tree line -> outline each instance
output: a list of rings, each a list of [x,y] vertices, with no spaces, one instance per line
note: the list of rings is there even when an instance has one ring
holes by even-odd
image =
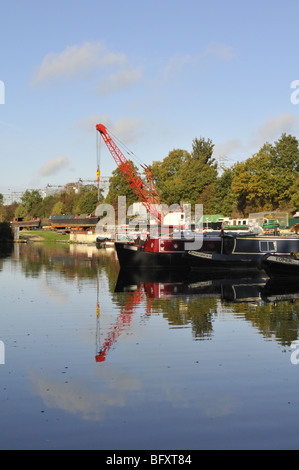
[[[296,137],[283,133],[279,139],[273,143],[265,143],[259,151],[242,162],[238,162],[221,172],[218,164],[213,155],[214,145],[211,139],[195,138],[192,143],[192,150],[174,149],[161,161],[153,161],[151,167],[152,176],[162,202],[168,205],[185,203],[196,204],[203,204],[204,214],[215,214],[220,213],[227,216],[246,217],[250,212],[271,211],[279,210],[293,213],[299,206],[299,143]],[[126,196],[128,206],[136,202],[137,197],[117,167],[109,180],[108,194],[104,198],[102,188],[99,199],[96,185],[82,185],[77,189],[70,183],[59,193],[42,198],[38,190],[26,190],[19,203],[4,205],[2,195],[0,195],[0,222],[8,221],[15,217],[31,218],[38,217],[45,221],[50,215],[59,214],[93,213],[100,202],[111,204],[117,209],[118,196]],[[131,161],[134,168],[138,171],[137,166]]]
[[[55,194],[47,196],[43,198],[38,190],[26,190],[21,198],[21,203],[14,202],[8,205],[3,205],[3,198],[0,194],[0,222],[9,222],[15,217],[27,220],[39,217],[44,224],[47,224],[50,215],[71,214],[93,214],[98,203],[98,188],[94,185],[82,185],[78,188],[72,183],[67,183],[63,190]],[[100,201],[103,200],[102,190],[100,192]]]
[[[168,205],[186,203],[193,204],[203,204],[204,214],[215,214],[220,213],[226,216],[241,217],[247,217],[249,213],[255,212],[280,210],[292,213],[299,207],[299,143],[296,137],[283,133],[278,141],[271,144],[266,142],[259,151],[242,162],[238,162],[221,172],[218,164],[213,155],[214,145],[211,139],[199,138],[193,139],[191,152],[181,149],[174,149],[161,161],[154,161],[151,166],[151,173],[161,200]],[[136,196],[117,168],[110,179],[110,184],[106,202],[116,205],[117,195],[126,195],[129,205],[136,201]]]

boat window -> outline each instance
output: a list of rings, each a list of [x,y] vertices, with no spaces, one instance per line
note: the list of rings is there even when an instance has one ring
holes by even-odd
[[[260,252],[275,252],[276,250],[276,243],[273,241],[260,241]]]

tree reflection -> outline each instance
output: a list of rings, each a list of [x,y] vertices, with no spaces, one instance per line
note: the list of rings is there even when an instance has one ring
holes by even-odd
[[[210,339],[213,335],[213,323],[220,314],[233,315],[235,319],[245,319],[267,339],[274,339],[284,346],[288,346],[298,338],[299,324],[299,286],[285,285],[279,283],[275,285],[266,278],[216,278],[210,279],[204,276],[190,278],[183,273],[160,273],[156,275],[120,272],[118,260],[114,251],[79,245],[48,245],[36,243],[32,244],[14,244],[11,253],[12,260],[19,263],[22,271],[26,277],[38,277],[45,273],[54,273],[68,282],[76,281],[78,287],[86,281],[93,281],[96,288],[100,277],[105,280],[104,290],[108,288],[112,304],[121,312],[125,312],[129,305],[133,315],[139,305],[143,314],[160,313],[172,328],[191,326],[194,339]],[[0,253],[0,264],[4,257],[11,254],[7,252]]]
[[[272,282],[266,277],[241,278],[237,279],[222,278],[206,279],[201,276],[197,282],[193,277],[192,281],[184,276],[181,281],[169,282],[165,278],[159,283],[159,275],[149,280],[149,272],[140,276],[134,276],[135,290],[131,295],[137,295],[140,290],[144,290],[147,300],[147,304],[152,312],[159,313],[167,320],[170,326],[177,327],[191,325],[194,339],[207,339],[213,335],[213,323],[219,314],[232,315],[237,319],[244,319],[249,322],[267,339],[274,338],[282,345],[289,346],[294,340],[298,339],[299,323],[299,286],[280,282],[276,284]],[[126,281],[128,286],[133,286],[130,273],[119,273],[122,281],[118,280],[119,290],[125,290]]]

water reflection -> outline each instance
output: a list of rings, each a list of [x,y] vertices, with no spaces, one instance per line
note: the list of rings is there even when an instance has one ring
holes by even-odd
[[[60,245],[28,244],[24,245],[15,245],[11,254],[12,262],[18,262],[25,277],[37,277],[51,272],[67,281],[75,281],[79,291],[84,281],[89,280],[97,286],[95,303],[96,329],[96,362],[103,362],[112,346],[116,344],[120,335],[129,329],[134,313],[141,304],[148,317],[153,312],[162,314],[170,326],[175,327],[191,326],[194,339],[211,338],[213,333],[213,322],[216,317],[223,313],[247,320],[265,337],[274,336],[283,345],[289,345],[298,338],[299,322],[299,285],[295,283],[270,280],[264,273],[248,277],[246,273],[236,278],[233,272],[219,273],[215,275],[200,273],[187,274],[183,272],[156,271],[138,272],[120,270],[116,254],[113,249],[98,249],[94,246],[80,245]],[[100,280],[104,277],[107,281],[112,303],[118,311],[118,317],[111,322],[109,331],[101,332],[100,321],[100,313],[105,315],[101,309],[101,291]],[[56,299],[65,294],[58,292],[55,285]],[[48,294],[51,295],[51,283],[47,283]],[[4,251],[0,261],[11,253]]]
[[[2,271],[3,267],[3,262],[6,258],[10,257],[13,250],[14,245],[11,243],[0,243],[0,271]]]
[[[276,284],[263,275],[254,277],[214,276],[188,276],[184,273],[141,273],[121,271],[114,251],[81,245],[47,245],[28,244],[14,246],[10,257],[1,257],[1,337],[7,348],[7,364],[1,368],[0,411],[1,448],[96,448],[109,449],[152,448],[157,449],[273,447],[277,444],[296,448],[299,427],[298,370],[291,362],[286,349],[298,338],[299,322],[299,288],[295,285]]]
[[[25,244],[15,245],[12,254],[12,260],[20,263],[23,273],[27,276],[36,277],[45,272],[53,272],[62,276],[67,280],[96,279],[99,274],[104,272],[113,285],[118,274],[119,266],[114,250],[99,250],[93,245],[79,245],[57,244],[49,245],[36,243],[32,244]]]
[[[132,297],[131,301],[133,305],[133,297],[137,303],[143,294],[146,298],[148,310],[154,309],[162,313],[171,325],[177,326],[191,323],[194,337],[198,339],[210,337],[213,330],[213,318],[223,311],[235,314],[251,322],[254,327],[258,327],[261,334],[265,337],[274,335],[281,345],[289,345],[298,338],[299,320],[299,285],[295,282],[270,279],[262,270],[260,274],[249,277],[245,272],[237,278],[233,272],[219,273],[213,277],[204,273],[195,273],[191,274],[163,271],[159,272],[133,273],[121,269],[116,284],[116,292],[131,292]]]

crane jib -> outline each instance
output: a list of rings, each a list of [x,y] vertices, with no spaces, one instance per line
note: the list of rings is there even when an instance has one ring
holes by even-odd
[[[126,158],[108,133],[106,127],[102,124],[96,124],[96,130],[99,131],[105,143],[121,172],[130,186],[152,216],[156,219],[158,223],[162,223],[162,217],[161,213],[157,208],[161,207],[161,202],[154,184],[151,172],[149,167],[145,167],[147,177],[149,184],[149,189],[145,186],[143,182],[137,174],[133,166]]]

